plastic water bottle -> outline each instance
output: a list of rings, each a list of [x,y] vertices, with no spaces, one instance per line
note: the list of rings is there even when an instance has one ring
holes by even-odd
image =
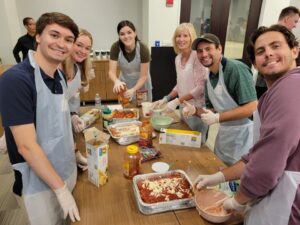
[[[99,94],[97,93],[96,92],[95,99],[95,108],[99,109],[100,112],[101,110],[101,98]]]

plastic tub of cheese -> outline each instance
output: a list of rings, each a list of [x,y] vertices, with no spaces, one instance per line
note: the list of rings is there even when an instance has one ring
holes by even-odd
[[[226,221],[231,217],[232,213],[233,212],[228,212],[224,209],[222,204],[224,200],[226,200],[228,197],[225,193],[219,190],[213,189],[203,189],[195,192],[195,201],[196,207],[200,215],[201,216],[205,219],[211,222],[216,223],[222,223]]]

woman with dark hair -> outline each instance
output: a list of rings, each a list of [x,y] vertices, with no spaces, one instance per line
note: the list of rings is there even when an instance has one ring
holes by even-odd
[[[152,89],[151,78],[149,73],[149,69],[150,55],[148,47],[144,43],[140,42],[137,36],[135,27],[131,21],[125,20],[119,23],[117,27],[117,31],[119,36],[119,40],[112,45],[110,52],[109,71],[109,75],[110,79],[114,82],[113,92],[118,93],[123,90],[124,86],[126,85],[128,89],[125,93],[125,97],[131,99],[135,100],[135,94],[137,90],[148,90],[148,101],[152,101]],[[119,66],[121,73],[118,79],[117,72],[117,67]]]

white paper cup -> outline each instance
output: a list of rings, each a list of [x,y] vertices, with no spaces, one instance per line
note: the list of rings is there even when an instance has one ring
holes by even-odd
[[[150,117],[151,115],[151,109],[152,103],[150,102],[143,102],[142,104],[141,102],[143,115],[145,117]]]

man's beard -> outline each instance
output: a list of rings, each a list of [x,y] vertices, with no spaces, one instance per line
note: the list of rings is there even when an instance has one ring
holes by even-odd
[[[204,64],[201,62],[201,63],[204,67],[208,67],[208,68],[211,67],[214,64],[214,59],[212,57],[209,58],[211,59],[211,63],[207,65],[207,64]],[[202,61],[202,60],[201,61]]]
[[[281,73],[277,73],[267,74],[269,75],[262,74],[262,75],[266,81],[270,81],[274,82],[275,81],[286,73],[287,72],[279,72]]]

